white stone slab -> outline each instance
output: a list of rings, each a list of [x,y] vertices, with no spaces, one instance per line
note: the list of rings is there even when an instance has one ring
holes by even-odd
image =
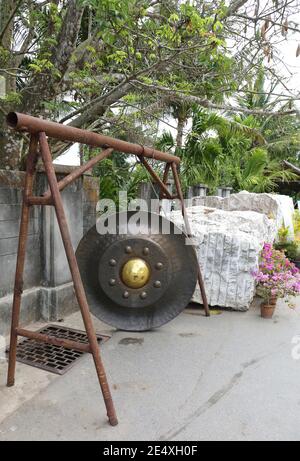
[[[253,269],[257,268],[259,255],[264,243],[273,241],[276,233],[275,221],[268,219],[264,214],[253,211],[230,211],[200,206],[195,206],[187,209],[189,219],[198,257],[202,270],[209,305],[226,307],[242,311],[248,309],[253,299],[255,291],[255,283],[251,273]],[[174,211],[170,217],[179,227],[183,228],[183,220],[180,211]],[[201,297],[197,286],[193,300],[201,303]]]
[[[192,198],[192,204],[206,206],[231,211],[236,210],[243,211],[250,210],[265,214],[270,219],[274,219],[277,230],[284,224],[285,226],[289,228],[289,238],[294,239],[293,217],[294,209],[293,201],[291,197],[285,195],[261,193],[250,193],[246,191],[243,191],[235,194],[232,194],[228,197],[224,198],[216,196],[196,197]]]

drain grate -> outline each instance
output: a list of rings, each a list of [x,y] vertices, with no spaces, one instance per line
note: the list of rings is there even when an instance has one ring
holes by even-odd
[[[17,344],[17,361],[26,364],[61,375],[67,372],[84,353],[73,349],[68,349],[61,346],[57,346],[50,344],[44,343],[31,339],[26,339]],[[37,332],[47,335],[62,339],[66,339],[86,344],[88,343],[87,334],[83,331],[65,327],[51,324],[42,328]],[[103,335],[97,334],[97,339],[100,344],[110,339],[110,335]]]

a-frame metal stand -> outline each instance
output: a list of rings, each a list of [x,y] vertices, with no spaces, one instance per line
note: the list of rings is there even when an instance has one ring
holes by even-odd
[[[7,386],[13,386],[15,381],[17,342],[19,336],[92,354],[97,374],[107,411],[108,418],[111,425],[117,425],[118,422],[103,363],[100,354],[98,343],[72,243],[60,192],[68,185],[77,179],[86,171],[111,154],[114,148],[120,152],[129,153],[139,156],[142,163],[160,187],[161,198],[173,199],[178,198],[181,204],[187,235],[191,236],[191,232],[185,206],[177,169],[179,159],[175,156],[152,149],[118,140],[94,133],[35,118],[24,114],[10,113],[7,118],[9,126],[20,131],[27,131],[31,135],[28,155],[26,161],[26,172],[21,217],[13,302],[8,373]],[[23,276],[29,223],[30,207],[36,205],[51,205],[55,207],[56,215],[72,277],[76,296],[80,309],[88,339],[88,344],[53,337],[30,331],[19,327],[20,312],[23,287]],[[97,147],[109,146],[85,164],[79,167],[61,180],[57,180],[47,139],[47,135],[54,138],[67,141],[78,142]],[[33,187],[37,161],[40,157],[43,163],[50,188],[41,196],[33,196]],[[166,163],[162,181],[146,160],[146,157],[161,161]],[[203,281],[199,265],[198,280],[206,315],[210,315]],[[175,196],[171,195],[166,185],[170,168],[172,171],[177,192]]]
[[[97,374],[107,411],[108,418],[111,425],[117,425],[118,422],[99,348],[88,305],[71,240],[63,205],[59,187],[52,162],[52,158],[45,133],[41,132],[37,135],[32,135],[31,138],[27,163],[24,195],[22,207],[18,250],[13,302],[10,346],[7,385],[13,387],[15,379],[16,355],[18,336],[21,336],[52,344],[85,352],[90,352],[93,357]],[[56,215],[64,246],[70,269],[74,285],[75,292],[82,316],[88,339],[88,344],[84,345],[73,341],[58,339],[19,328],[19,322],[23,280],[23,276],[28,230],[30,206],[34,204],[51,204],[55,207]],[[38,144],[40,148],[40,152],[51,192],[50,199],[32,196],[35,168],[39,153]],[[72,177],[73,181],[82,173]]]

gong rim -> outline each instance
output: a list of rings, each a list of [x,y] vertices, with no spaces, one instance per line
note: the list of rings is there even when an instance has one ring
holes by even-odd
[[[186,307],[193,295],[197,281],[198,267],[197,258],[194,248],[186,243],[186,237],[173,223],[158,215],[155,216],[157,227],[154,232],[149,224],[154,214],[138,211],[147,217],[148,225],[140,229],[140,233],[133,236],[129,228],[127,234],[122,233],[125,213],[128,221],[136,212],[121,212],[116,215],[117,234],[100,235],[95,226],[88,231],[79,243],[76,253],[79,268],[91,312],[98,318],[108,324],[125,331],[143,331],[160,327],[177,316]],[[121,265],[130,258],[142,256],[149,265],[152,274],[146,285],[137,289],[126,287],[118,276]],[[164,225],[170,225],[170,234],[166,235],[161,232]],[[118,283],[112,286],[108,283],[114,278]],[[126,290],[130,295],[123,297],[122,292]],[[117,262],[114,266],[108,263],[113,259]],[[148,254],[142,253],[145,248],[150,249]],[[160,286],[154,286],[155,281],[160,281]],[[147,294],[146,298],[141,297],[143,292]],[[130,252],[126,252],[126,247],[131,248]]]

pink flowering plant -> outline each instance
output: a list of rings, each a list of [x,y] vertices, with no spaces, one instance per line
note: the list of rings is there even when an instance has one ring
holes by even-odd
[[[264,300],[268,305],[271,299],[289,297],[298,295],[300,292],[300,270],[291,262],[290,262],[283,252],[274,249],[271,244],[265,243],[262,250],[259,262],[259,269],[252,272],[258,285],[257,293],[264,298]]]

